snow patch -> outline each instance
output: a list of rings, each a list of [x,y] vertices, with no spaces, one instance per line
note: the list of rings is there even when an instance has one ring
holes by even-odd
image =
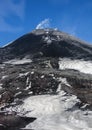
[[[20,73],[19,76],[19,77],[26,76],[30,73],[28,72],[24,73]]]
[[[17,87],[16,90],[19,90],[21,88]]]
[[[50,36],[45,36],[47,37],[43,36],[44,43],[45,41],[48,45],[52,43],[52,40]]]
[[[27,77],[26,81],[26,85],[28,85],[29,81],[29,77]]]
[[[59,69],[63,70],[64,69],[74,69],[87,74],[92,74],[92,61],[76,60],[72,60],[67,58],[60,58],[59,61]]]
[[[22,58],[24,59],[15,59],[4,62],[6,64],[11,64],[15,65],[22,64],[31,63],[33,61],[30,59]]]
[[[61,82],[59,84],[56,92],[59,92],[57,93],[61,92],[62,88],[62,84],[64,84],[68,86],[69,87],[73,87],[68,83],[66,78],[61,78],[61,77],[57,80]]]
[[[25,90],[29,90],[31,87],[31,83],[30,81],[29,86],[27,86]]]
[[[19,92],[15,94],[15,97],[21,94],[23,92]]]
[[[41,78],[42,79],[46,76],[44,75],[42,75]]]
[[[92,130],[92,111],[88,112],[91,114],[85,115],[84,116],[85,111],[82,111],[77,108],[74,110],[73,108],[75,107],[76,103],[80,102],[75,95],[67,95],[64,91],[60,91],[62,92],[57,95],[46,95],[32,96],[24,100],[24,103],[21,107],[20,105],[20,109],[22,109],[26,111],[32,111],[26,114],[26,116],[32,117],[36,117],[37,119],[32,123],[26,126],[26,129],[43,130]]]
[[[4,75],[6,76],[2,76],[2,80],[8,77],[8,75]]]
[[[59,81],[61,81],[61,84],[64,84],[70,87],[72,86],[68,83],[66,78],[59,78]]]
[[[27,93],[29,94],[33,94],[33,92],[31,91],[29,92]]]
[[[31,73],[32,74],[34,74],[33,70]]]

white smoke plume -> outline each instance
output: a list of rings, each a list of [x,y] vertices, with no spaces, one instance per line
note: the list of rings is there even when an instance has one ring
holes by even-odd
[[[42,21],[36,26],[36,29],[40,29],[49,28],[50,26],[50,19],[46,19]]]

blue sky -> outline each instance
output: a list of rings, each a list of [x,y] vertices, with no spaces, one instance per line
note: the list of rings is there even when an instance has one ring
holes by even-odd
[[[11,41],[12,41],[26,33],[30,32],[36,28],[40,28],[44,26],[44,27],[57,28],[62,31],[67,32],[81,39],[90,43],[92,43],[92,0],[0,0],[0,46],[2,46],[6,44]]]

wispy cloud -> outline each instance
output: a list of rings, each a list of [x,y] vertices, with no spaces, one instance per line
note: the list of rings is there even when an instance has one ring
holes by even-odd
[[[12,15],[16,16],[22,21],[24,17],[25,5],[25,1],[23,0],[19,0],[18,3],[15,3],[16,0],[9,0],[5,1],[7,0],[3,0],[1,1],[0,2],[0,31],[8,31],[12,32],[10,31],[14,32],[12,31],[16,32],[18,29],[18,32],[21,28],[22,30],[22,27],[13,27],[13,25],[10,25],[6,20],[7,17],[10,16],[14,16]],[[11,19],[14,17],[10,17]]]
[[[49,28],[50,26],[50,19],[46,19],[42,21],[37,25],[36,29],[38,29]]]

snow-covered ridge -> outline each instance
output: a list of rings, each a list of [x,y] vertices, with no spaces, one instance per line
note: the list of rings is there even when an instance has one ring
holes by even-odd
[[[60,58],[59,61],[59,69],[63,70],[64,69],[74,69],[87,74],[92,74],[92,61],[76,60],[74,60],[67,58]]]

